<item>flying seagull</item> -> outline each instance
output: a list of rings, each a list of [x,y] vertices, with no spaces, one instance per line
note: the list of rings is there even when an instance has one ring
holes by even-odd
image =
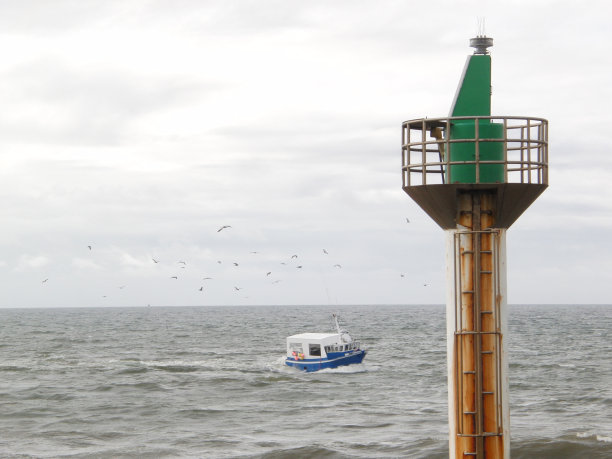
[[[291,259],[298,258],[298,255],[294,254],[296,255],[292,255],[291,258]]]
[[[42,283],[46,283],[48,280],[48,278],[47,278],[43,280]]]
[[[410,223],[409,217],[408,219],[406,216],[406,222],[409,223]]]
[[[224,225],[220,227],[217,231],[218,232],[220,232],[225,229],[230,228],[232,227],[229,225]]]
[[[341,268],[343,267],[339,264],[335,264],[334,267]]]
[[[234,289],[237,291],[241,290],[241,288],[235,286]]]
[[[298,265],[298,266],[295,267],[299,269],[303,268],[303,266],[302,265]]]
[[[171,279],[178,279],[178,277],[176,276],[171,276]]]
[[[152,257],[152,261],[156,264],[159,263],[159,260],[157,260],[153,258]]]
[[[326,249],[323,249],[323,253],[325,254],[329,254],[328,253]]]
[[[186,265],[186,262],[184,261],[178,261],[179,265],[180,264]]]
[[[212,277],[204,277],[203,280],[207,280],[214,279]]]
[[[87,246],[89,250],[92,250],[92,246],[90,245]]]
[[[267,271],[266,276],[268,276],[273,272],[268,272]]]
[[[235,262],[233,262],[234,266],[237,266],[235,267],[239,266],[239,264]]]
[[[203,286],[199,288],[199,291],[203,291]]]

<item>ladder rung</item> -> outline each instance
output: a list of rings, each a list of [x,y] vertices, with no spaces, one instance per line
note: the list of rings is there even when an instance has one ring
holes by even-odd
[[[486,311],[481,311],[481,314],[492,314],[493,311],[488,311],[484,310]]]
[[[462,294],[472,294],[475,292],[473,291],[468,290],[466,291],[462,291]]]
[[[480,253],[483,254],[490,254],[493,252],[490,250],[481,250]]]
[[[475,252],[470,250],[466,250],[462,252],[461,255],[472,254]]]
[[[463,374],[475,374],[475,371],[464,371]]]
[[[455,332],[455,335],[496,335],[500,333],[497,331],[461,331],[459,332]]]
[[[481,271],[481,274],[492,274],[492,271]]]
[[[493,354],[493,351],[481,351],[481,354]]]
[[[464,452],[464,454],[463,452],[464,456],[477,456],[477,453],[473,452]]]
[[[491,391],[483,391],[482,394],[485,395],[492,395],[495,393]]]
[[[475,411],[471,412],[473,411],[464,411],[463,414],[466,415],[476,415],[476,412]]]

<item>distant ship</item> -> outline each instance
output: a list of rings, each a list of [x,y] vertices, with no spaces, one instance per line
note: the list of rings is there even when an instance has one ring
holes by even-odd
[[[366,355],[366,349],[361,349],[359,341],[354,341],[348,332],[340,328],[337,315],[333,313],[332,317],[336,327],[337,333],[303,333],[287,337],[287,356],[285,361],[286,365],[308,372],[329,368],[361,363]]]

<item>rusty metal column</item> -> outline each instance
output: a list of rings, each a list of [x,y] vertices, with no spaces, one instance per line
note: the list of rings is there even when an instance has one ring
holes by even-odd
[[[449,390],[449,422],[451,430],[451,457],[501,458],[509,457],[508,412],[507,362],[503,350],[502,310],[505,306],[505,251],[501,246],[506,242],[499,229],[492,229],[495,222],[495,193],[490,191],[460,193],[458,200],[457,229],[447,231],[447,267],[448,285],[453,286],[447,298],[447,330]]]

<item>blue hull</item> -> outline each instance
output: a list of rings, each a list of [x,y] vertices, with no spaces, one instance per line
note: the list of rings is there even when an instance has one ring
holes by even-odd
[[[285,360],[286,365],[305,371],[310,372],[317,371],[322,369],[331,368],[353,364],[358,364],[362,362],[366,354],[366,350],[358,350],[360,351],[351,352],[345,355],[339,356],[331,356],[327,358],[296,360],[288,358]]]

